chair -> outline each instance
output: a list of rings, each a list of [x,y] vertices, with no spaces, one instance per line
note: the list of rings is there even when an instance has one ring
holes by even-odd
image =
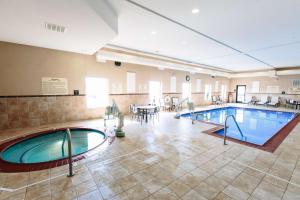
[[[163,98],[162,97],[159,101],[159,107],[163,109],[164,111],[165,109],[165,102]]]
[[[217,104],[217,97],[213,95],[211,98],[212,98],[212,102],[211,100],[212,104]]]
[[[129,107],[129,112],[131,116],[131,119],[136,118],[138,113],[138,112],[134,104],[130,104]]]
[[[154,119],[155,116],[158,120],[159,118],[159,107],[155,107],[155,108],[150,110],[149,115],[151,119]]]
[[[250,100],[251,101],[247,101],[247,100],[245,101],[249,104],[255,105],[258,101],[256,97],[254,96],[252,96]],[[249,97],[249,96],[248,95],[248,97]]]
[[[145,115],[147,114],[144,109],[137,108],[137,114],[136,115],[138,120],[140,120],[142,126],[143,121],[146,116]]]
[[[297,101],[293,99],[287,99],[286,102],[286,107],[290,108],[294,108],[297,109]]]
[[[219,105],[226,103],[219,97],[221,96],[217,96],[217,99],[216,104]]]
[[[268,102],[268,97],[266,96],[262,96],[259,102],[255,103],[258,105],[266,105]]]
[[[268,101],[267,106],[275,106],[275,107],[279,106],[279,97],[277,96],[275,97],[269,97],[271,98],[269,102]]]
[[[173,97],[171,98],[172,102],[172,106],[171,107],[173,111],[179,102],[179,98],[177,97]]]

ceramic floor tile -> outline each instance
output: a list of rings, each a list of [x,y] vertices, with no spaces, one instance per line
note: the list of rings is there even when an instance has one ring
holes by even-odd
[[[253,176],[251,176],[245,173],[241,173],[232,183],[232,187],[233,186],[247,193],[251,194],[259,183],[260,183],[260,179],[257,178]]]
[[[280,188],[268,183],[263,182],[259,184],[259,185],[254,191],[251,196],[252,196],[259,199],[265,199],[280,200],[282,197],[284,192],[285,191]]]
[[[250,195],[235,187],[231,185],[230,185],[226,187],[223,192],[228,196],[236,200],[244,200],[248,199]]]
[[[169,189],[178,196],[181,197],[191,190],[189,186],[185,185],[182,181],[179,180],[175,181],[166,187]]]
[[[200,194],[193,190],[190,191],[181,198],[183,200],[207,200],[206,198],[200,195]]]
[[[204,182],[201,182],[198,186],[193,189],[194,190],[200,194],[202,196],[208,199],[212,199],[215,198],[220,191],[211,186]]]

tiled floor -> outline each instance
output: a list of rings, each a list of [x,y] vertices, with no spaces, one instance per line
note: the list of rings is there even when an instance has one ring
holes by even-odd
[[[130,200],[141,199],[153,200],[174,199],[190,200],[215,199],[234,199],[238,200],[247,199],[255,200],[264,199],[272,200],[281,199],[300,199],[300,123],[295,128],[273,154],[231,142],[225,147],[221,139],[203,133],[201,132],[214,126],[203,123],[192,124],[189,119],[173,119],[174,113],[161,113],[159,122],[140,125],[138,122],[127,120],[125,126],[126,137],[116,139],[111,145],[107,143],[97,151],[90,153],[88,158],[78,162],[75,167],[76,175],[71,178],[66,178],[67,166],[40,171],[10,174],[0,173],[0,187],[15,190],[11,191],[1,191],[0,200],[7,199],[76,199],[80,200],[107,199],[126,199]],[[23,134],[28,134],[37,130],[56,127],[77,126],[83,126],[103,128],[103,120],[86,121],[51,125],[42,127],[29,128],[20,130],[5,130],[0,132],[0,140]]]

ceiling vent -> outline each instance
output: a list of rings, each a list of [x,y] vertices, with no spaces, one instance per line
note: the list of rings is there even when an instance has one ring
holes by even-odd
[[[61,33],[65,33],[66,31],[66,27],[63,26],[50,23],[47,23],[46,21],[45,26],[45,27],[47,30]]]

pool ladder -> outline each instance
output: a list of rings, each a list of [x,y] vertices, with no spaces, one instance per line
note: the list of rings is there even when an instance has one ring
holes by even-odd
[[[71,133],[69,128],[66,129],[68,141],[68,160],[69,170],[69,174],[66,176],[70,177],[74,176],[73,170],[72,155],[72,138]]]
[[[240,134],[241,134],[242,138],[246,138],[245,139],[247,138],[245,137],[244,136],[240,128],[240,127],[237,122],[235,117],[233,116],[235,115],[227,115],[225,120],[224,127],[224,145],[227,145],[226,141],[227,137],[227,122],[230,117],[232,117],[237,127]]]
[[[192,113],[190,114],[195,116],[195,118],[192,117],[192,124],[196,123],[194,122],[197,121],[198,117],[199,116],[203,116],[204,119],[205,117],[205,115],[201,113]]]

